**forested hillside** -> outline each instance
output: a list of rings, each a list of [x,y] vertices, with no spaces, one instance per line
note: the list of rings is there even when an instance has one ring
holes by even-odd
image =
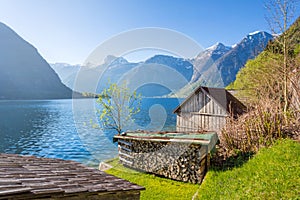
[[[300,61],[300,46],[299,42],[300,38],[300,18],[298,18],[289,28],[274,40],[270,42],[264,51],[254,59],[247,62],[246,66],[237,75],[237,79],[227,88],[237,90],[236,95],[248,104],[248,113],[241,116],[236,120],[233,119],[227,124],[222,133],[222,144],[227,149],[235,150],[237,149],[243,152],[252,152],[258,151],[261,147],[270,145],[279,138],[284,138],[288,137],[300,141]]]
[[[265,50],[253,60],[249,60],[246,65],[237,75],[236,80],[232,84],[227,87],[231,89],[239,90],[239,95],[247,98],[251,100],[261,97],[270,92],[275,95],[276,93],[278,94],[283,89],[282,87],[283,69],[282,69],[284,57],[283,52],[282,39],[283,41],[283,34],[275,40],[269,43]],[[299,65],[300,57],[299,59],[300,47],[300,16],[296,21],[288,30],[285,34],[287,42],[288,58],[288,69],[287,67],[288,79],[291,81],[290,84],[297,84],[293,82],[295,81],[299,75]]]

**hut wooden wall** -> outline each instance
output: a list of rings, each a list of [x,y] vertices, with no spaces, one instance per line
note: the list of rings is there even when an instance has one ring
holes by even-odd
[[[204,130],[215,131],[219,132],[226,123],[227,111],[212,99],[203,92],[201,91],[193,96],[181,107],[180,113],[177,113],[177,131],[199,131]]]

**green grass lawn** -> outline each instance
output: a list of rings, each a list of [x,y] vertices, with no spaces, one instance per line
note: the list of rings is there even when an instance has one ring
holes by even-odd
[[[273,147],[267,149],[263,149],[248,162],[241,167],[226,171],[209,171],[205,179],[200,188],[198,199],[300,199],[300,144],[290,140],[282,140],[277,142]]]
[[[198,189],[199,185],[192,184],[175,181],[168,179],[159,177],[149,174],[138,172],[134,170],[126,168],[119,164],[117,159],[106,162],[115,167],[106,171],[107,173],[112,174],[116,176],[130,181],[139,185],[143,186],[147,189],[141,192],[141,200],[149,200],[153,199],[162,200],[174,200],[179,199],[177,200],[191,199]]]
[[[117,163],[117,159],[109,162],[115,167],[107,171],[107,172],[145,187],[147,189],[141,193],[141,199],[147,200],[152,199],[192,199],[194,195],[198,199],[300,199],[300,144],[290,140],[282,140],[270,148],[263,149],[243,166],[226,171],[218,171],[210,170],[207,174],[204,181],[201,186],[187,183],[183,183],[138,172],[125,168]]]

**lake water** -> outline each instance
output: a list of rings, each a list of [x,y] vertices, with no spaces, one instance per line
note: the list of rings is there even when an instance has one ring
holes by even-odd
[[[98,106],[95,102],[95,99],[82,99],[74,100],[71,99],[67,100],[53,100],[31,101],[0,101],[0,136],[1,140],[0,147],[0,152],[5,153],[11,153],[27,155],[34,155],[40,157],[57,158],[69,160],[74,160],[90,166],[97,166],[100,162],[117,156],[117,146],[112,142],[112,138],[115,132],[107,130],[103,131],[92,127],[93,124],[98,124],[97,119],[96,110]],[[176,106],[180,103],[178,99],[147,98],[142,100],[141,112],[135,116],[135,124],[130,127],[130,129],[159,130],[175,130],[176,117],[172,112]]]

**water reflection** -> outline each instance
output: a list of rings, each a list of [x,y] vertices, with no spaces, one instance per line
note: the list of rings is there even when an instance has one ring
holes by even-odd
[[[91,157],[90,152],[86,150],[79,138],[73,121],[71,100],[53,100],[51,101],[5,101],[0,103],[0,133],[1,139],[0,148],[0,152],[35,155],[41,157],[69,159],[93,165],[99,162],[96,158]]]
[[[35,155],[41,157],[58,158],[78,161],[88,165],[96,166],[101,161],[117,156],[117,149],[116,145],[112,143],[112,138],[115,132],[109,131],[104,132],[92,128],[89,122],[95,114],[94,99],[82,99],[80,100],[75,100],[77,106],[76,110],[77,114],[73,113],[72,100],[27,101],[0,101],[0,152]],[[136,117],[136,124],[141,127],[149,127],[155,129],[155,123],[151,124],[151,120],[149,114],[149,110],[153,105],[158,104],[164,108],[167,116],[164,129],[174,129],[176,120],[176,116],[171,111],[180,103],[175,99],[143,99],[141,112]]]

